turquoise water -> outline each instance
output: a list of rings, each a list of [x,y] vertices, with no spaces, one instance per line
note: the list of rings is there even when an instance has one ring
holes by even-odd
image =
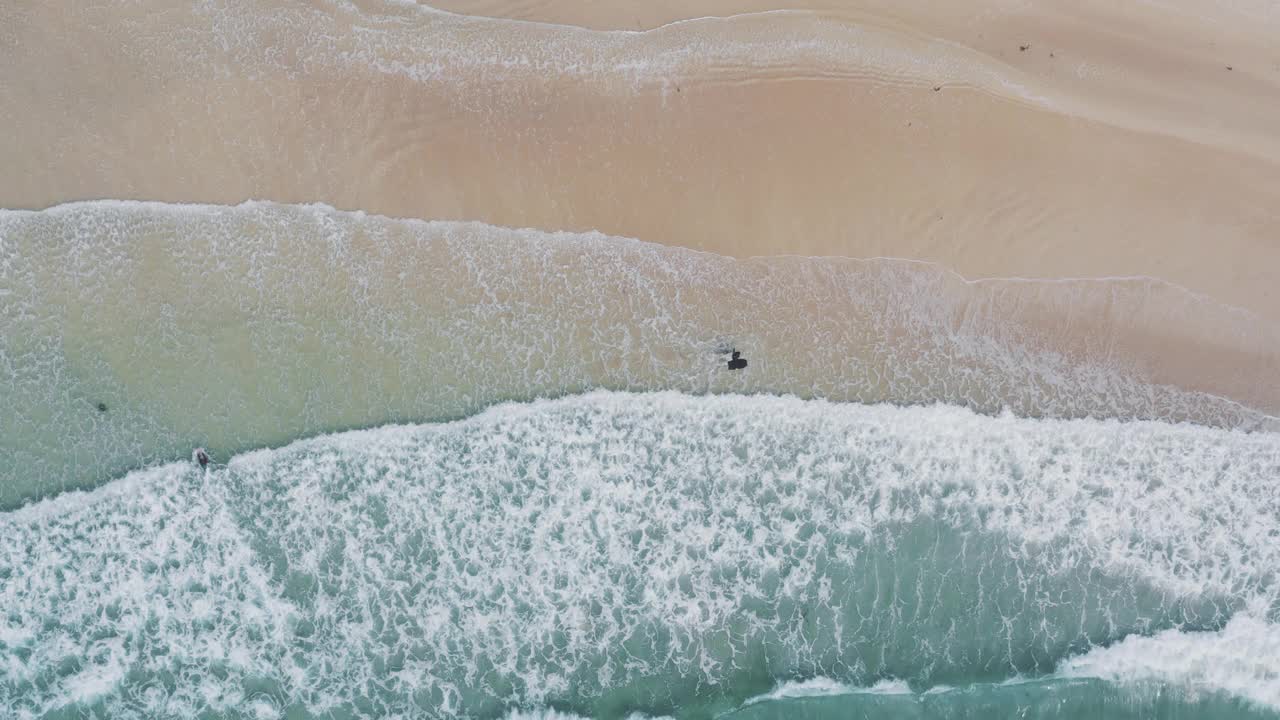
[[[957,407],[836,404],[790,397],[602,393],[495,407],[465,421],[349,432],[240,455],[206,473],[184,462],[138,471],[89,492],[67,492],[0,515],[0,714],[15,717],[574,717],[891,718],[1280,717],[1280,437],[1156,421],[1041,420],[979,415]]]
[[[915,693],[899,688],[854,689],[821,682],[818,688],[786,687],[721,717],[737,720],[775,718],[803,720],[834,718],[875,718],[879,720],[907,720],[1010,717],[1034,719],[1055,718],[1274,718],[1274,713],[1220,694],[1172,692],[1158,682],[1146,687],[1139,685],[1119,685],[1095,679],[1055,679],[994,684],[980,684]]]
[[[612,237],[385,218],[315,206],[250,203],[233,207],[91,202],[32,212],[0,211],[0,501],[0,718],[630,718],[1094,718],[1280,718],[1280,440],[1270,379],[1280,345],[1257,318],[1151,279],[969,282],[936,266],[898,261],[789,258],[738,260]],[[1176,362],[1177,343],[1221,349],[1228,365]],[[749,369],[726,372],[722,346],[744,349]],[[203,472],[185,459],[196,445],[210,449],[216,465]]]
[[[35,212],[0,211],[0,401],[10,412],[0,412],[0,510],[71,488],[92,487],[131,470],[185,457],[198,445],[221,457],[343,429],[466,417],[501,401],[573,394],[593,389],[794,394],[850,402],[912,404],[943,402],[994,414],[1008,409],[1022,416],[1188,420],[1212,426],[1279,429],[1280,395],[1273,380],[1280,368],[1280,332],[1257,318],[1153,279],[970,282],[936,265],[885,259],[779,258],[741,260],[602,235],[515,230],[474,223],[401,220],[318,207],[253,202],[233,207],[92,201]],[[722,372],[721,345],[741,347],[751,363],[746,373]],[[1205,361],[1178,363],[1208,348],[1217,354]]]
[[[8,136],[32,151],[1,167],[0,221],[0,720],[467,718],[494,720],[857,718],[1280,718],[1280,325],[1156,277],[966,278],[941,265],[896,258],[728,257],[570,228],[633,228],[711,247],[888,247],[915,257],[964,246],[969,267],[1176,273],[1186,258],[1061,263],[1063,242],[1112,226],[1160,237],[1122,205],[1155,201],[1159,183],[1108,199],[1094,224],[1088,207],[1037,207],[1036,194],[989,186],[942,126],[917,134],[940,116],[911,96],[965,98],[975,92],[1045,104],[1003,60],[949,47],[941,64],[919,37],[872,31],[847,13],[766,12],[612,32],[441,14],[413,3],[216,1],[152,12],[138,4],[0,4],[1,96],[39,121]],[[811,88],[860,90],[884,139],[899,112],[916,209],[876,206],[900,189],[804,167],[815,144],[759,135],[801,116]],[[737,106],[766,111],[723,144],[707,124]],[[1174,249],[1215,216],[1201,199],[1189,205]],[[859,140],[836,123],[812,125],[849,152]],[[1262,221],[1245,197],[1227,235]],[[231,205],[72,199],[96,197],[247,202]],[[635,168],[635,145],[677,142]],[[735,347],[751,364],[729,373],[724,351]],[[972,255],[1009,247],[1016,256],[989,264]],[[206,471],[189,460],[199,446],[216,460]]]

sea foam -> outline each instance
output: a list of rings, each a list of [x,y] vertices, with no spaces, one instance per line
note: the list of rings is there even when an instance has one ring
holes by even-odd
[[[183,463],[140,472],[90,493],[69,493],[0,515],[0,638],[4,638],[2,707],[19,718],[87,706],[114,716],[244,714],[253,706],[312,715],[333,711],[493,717],[553,707],[582,715],[665,714],[675,707],[728,711],[784,682],[822,676],[850,687],[873,687],[886,677],[924,689],[1066,673],[1146,686],[1203,688],[1267,705],[1275,699],[1262,688],[1278,669],[1273,654],[1242,655],[1237,639],[1274,637],[1280,548],[1280,443],[1275,435],[1152,422],[1028,420],[945,407],[856,406],[791,398],[597,393],[560,400],[500,406],[466,421],[332,435],[248,454],[206,473]],[[1218,650],[1213,669],[1183,660],[1124,661],[1172,638]]]
[[[885,259],[793,258],[736,259],[593,233],[548,233],[469,223],[400,220],[322,207],[251,203],[233,207],[95,201],[32,212],[0,211],[0,382],[0,507],[119,476],[130,469],[189,456],[192,447],[205,447],[218,457],[334,430],[469,416],[496,402],[578,393],[588,389],[787,393],[842,401],[957,404],[991,414],[1007,409],[1024,416],[1147,418],[1246,428],[1275,427],[1280,398],[1270,380],[1280,363],[1280,334],[1248,314],[1149,278],[1038,282],[1021,280],[970,282],[936,265]],[[742,349],[751,365],[743,372],[726,372],[721,350]],[[1182,358],[1207,347],[1223,353],[1186,363]]]

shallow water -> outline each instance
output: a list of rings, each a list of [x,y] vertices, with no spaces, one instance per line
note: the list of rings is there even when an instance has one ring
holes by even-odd
[[[511,230],[481,224],[398,220],[313,206],[250,203],[234,207],[96,201],[35,212],[0,211],[0,392],[11,412],[0,414],[0,507],[108,480],[134,468],[187,457],[194,446],[206,446],[218,457],[334,430],[467,416],[499,401],[561,396],[590,389],[787,393],[842,401],[956,404],[992,414],[1007,408],[1023,416],[1161,419],[1249,429],[1275,427],[1280,404],[1280,335],[1254,315],[1152,279],[968,282],[939,266],[904,261],[782,257],[740,260],[602,235]],[[740,348],[751,364],[742,372],[726,372],[719,349]]]
[[[1280,147],[1270,119],[1280,105],[1268,6],[1080,3],[1072,7],[992,0],[953,9],[915,2],[709,0],[691,3],[447,0],[447,12],[403,0],[150,0],[105,4],[0,3],[0,212],[0,718],[631,718],[1280,718],[1280,333],[1274,283]],[[207,472],[187,460],[198,446],[215,458]],[[750,362],[739,372],[724,365],[733,348]]]
[[[1034,717],[1080,717],[1115,707],[1119,716],[1275,716],[1280,710],[1276,568],[1280,563],[1280,445],[1277,436],[1163,423],[985,417],[960,408],[840,405],[792,398],[595,393],[561,400],[501,406],[462,422],[351,432],[242,455],[206,473],[184,463],[138,472],[89,493],[68,493],[0,516],[1,640],[7,649],[2,706],[15,716],[74,717],[88,708],[113,717],[397,715],[490,717],[549,708],[594,717],[645,715],[775,717],[867,712],[870,717],[974,716],[1026,707]],[[820,678],[856,689],[894,680],[893,695],[835,691],[801,699],[777,686]]]

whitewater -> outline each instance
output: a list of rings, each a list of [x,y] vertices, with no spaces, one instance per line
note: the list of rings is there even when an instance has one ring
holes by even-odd
[[[0,514],[0,714],[10,717],[559,717],[563,716],[822,717],[860,712],[870,717],[1075,716],[1144,717],[1173,710],[1201,717],[1280,717],[1280,585],[1280,436],[1155,421],[1025,419],[944,406],[857,405],[791,397],[594,392],[560,399],[498,405],[466,420],[339,433],[239,455],[207,471],[182,462],[134,472],[91,491],[68,492]]]
[[[797,0],[209,0],[103,3],[0,1],[0,377],[0,720],[374,720],[936,720],[1280,720],[1280,245],[1276,241],[1280,148],[1275,3]]]
[[[254,202],[228,206],[103,201],[67,204],[41,211],[0,211],[0,402],[0,510],[66,490],[96,485],[139,468],[186,457],[198,445],[221,457],[333,431],[469,417],[499,402],[571,395],[591,390],[773,393],[865,403],[925,404],[940,401],[994,415],[1007,409],[1025,417],[1150,419],[1243,429],[1279,429],[1280,328],[1251,313],[1151,278],[969,281],[938,265],[900,260],[786,257],[739,259],[596,233],[547,232],[474,223],[398,219],[313,205]],[[721,372],[724,347],[739,347],[752,362],[747,373]]]

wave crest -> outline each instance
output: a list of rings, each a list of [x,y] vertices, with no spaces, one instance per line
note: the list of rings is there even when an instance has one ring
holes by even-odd
[[[39,714],[79,700],[111,709],[185,716],[260,700],[314,714],[346,706],[378,712],[498,717],[512,707],[557,707],[583,714],[664,713],[698,699],[709,710],[727,710],[789,678],[827,676],[858,686],[891,676],[918,685],[958,685],[1054,671],[1064,659],[1135,635],[1222,630],[1243,613],[1261,613],[1274,624],[1280,489],[1262,479],[1280,475],[1277,437],[1148,422],[1040,421],[980,416],[961,409],[846,406],[798,399],[597,393],[558,401],[503,406],[464,422],[348,433],[249,454],[206,476],[183,464],[140,473],[91,494],[69,494],[0,516],[12,710]]]

